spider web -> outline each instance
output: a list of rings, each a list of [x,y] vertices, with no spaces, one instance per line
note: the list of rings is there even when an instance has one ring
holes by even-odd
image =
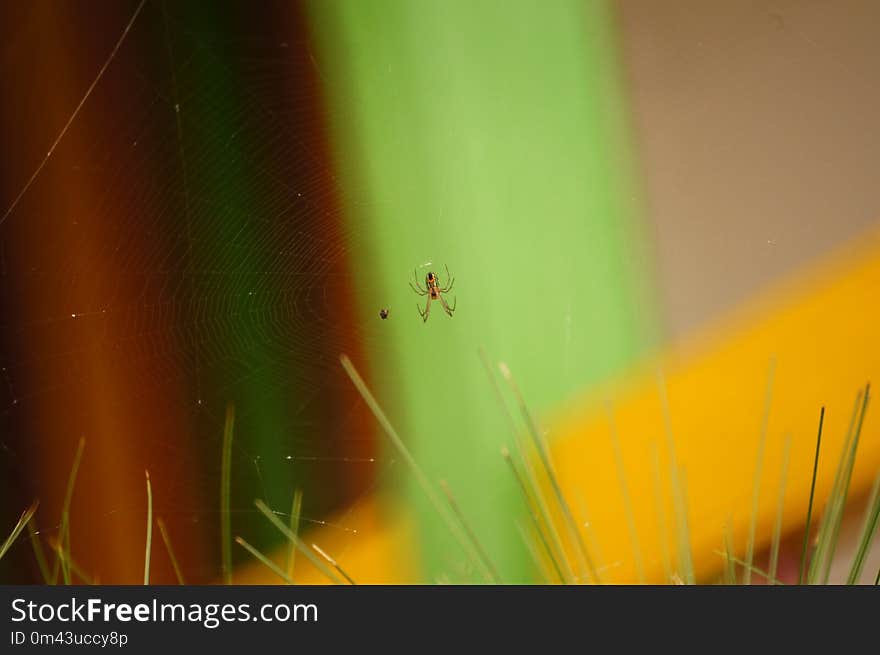
[[[100,496],[103,478],[132,478],[142,488],[143,469],[151,469],[157,513],[181,543],[198,532],[203,546],[182,543],[187,581],[210,581],[218,573],[220,452],[227,403],[235,403],[232,500],[233,530],[267,550],[279,541],[251,504],[257,496],[285,516],[296,485],[304,490],[303,523],[324,524],[330,512],[359,501],[387,476],[393,463],[376,452],[372,422],[339,365],[338,353],[381,347],[381,320],[363,326],[355,320],[356,293],[381,306],[381,299],[371,297],[369,272],[358,273],[356,289],[345,259],[364,239],[339,208],[359,203],[359,198],[340,198],[330,158],[320,87],[321,72],[300,11],[287,6],[223,6],[204,22],[195,6],[149,2],[94,5],[85,13],[69,2],[5,7],[0,83],[5,92],[0,125],[6,134],[21,132],[6,151],[0,189],[0,365],[0,461],[8,522],[35,497],[41,497],[40,528],[48,540],[57,533],[60,494],[80,436],[87,440],[71,518],[112,532],[122,517],[145,517],[145,505],[137,495]],[[29,544],[23,538],[13,552],[24,580],[36,576]],[[356,539],[357,528],[336,523],[328,527]],[[76,535],[72,553],[92,564],[101,554],[76,551]],[[95,455],[101,451],[126,454],[117,462]]]

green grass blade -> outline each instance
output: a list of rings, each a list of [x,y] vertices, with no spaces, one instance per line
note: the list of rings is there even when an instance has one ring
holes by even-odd
[[[325,559],[327,563],[337,571],[351,585],[356,585],[356,583],[348,573],[341,567],[337,561],[317,545],[313,543],[312,547],[319,555]]]
[[[516,438],[519,432],[515,422],[502,393],[495,376],[494,371],[485,349],[481,346],[479,349],[479,355],[483,364],[488,377],[496,399],[509,426],[511,435]]]
[[[292,543],[296,546],[301,553],[307,557],[317,569],[329,579],[336,584],[342,584],[341,580],[305,545],[298,536],[293,533],[289,529],[262,500],[256,500],[255,505],[260,512]],[[282,577],[287,577],[284,573]]]
[[[515,465],[508,449],[504,447],[501,452],[503,457],[508,464],[522,494],[530,517],[535,529],[560,580],[564,585],[573,582],[573,572],[567,567],[568,575],[563,573],[560,561],[565,561],[561,549],[561,543],[558,543],[558,535],[553,530],[557,544],[558,552],[554,550],[542,526],[527,488]]]
[[[618,433],[612,406],[610,402],[606,405],[609,421],[611,438],[617,472],[627,523],[638,579],[641,585],[646,582],[641,550],[631,499],[628,488]]]
[[[407,465],[425,494],[465,553],[487,581],[492,581],[492,575],[482,562],[470,543],[446,508],[425,474],[417,463],[361,377],[348,356],[342,353],[340,360],[344,369],[382,427],[396,449]]]
[[[232,584],[231,524],[230,494],[231,490],[231,457],[235,416],[234,406],[230,402],[226,410],[222,448],[221,471],[220,515],[221,523],[221,572],[225,584]]]
[[[666,382],[662,370],[658,370],[658,391],[660,398],[670,462],[670,482],[672,494],[678,551],[678,565],[685,576],[684,582],[691,584],[695,583],[693,575],[693,564],[687,515],[686,493],[683,480],[679,479],[684,474],[678,467],[674,441],[674,435],[671,418],[671,411],[669,402]]]
[[[743,578],[743,584],[748,585],[751,581],[751,566],[753,562],[755,537],[763,463],[772,397],[773,384],[775,369],[775,359],[771,359],[768,372],[768,377],[765,395],[765,402],[760,431],[753,482],[752,504],[745,559],[747,563]]]
[[[664,570],[665,582],[671,581],[672,575],[672,568],[671,557],[669,547],[669,540],[662,482],[659,451],[656,443],[652,443],[653,488],[658,527],[658,535],[660,543],[661,557]]]
[[[777,572],[779,551],[781,538],[782,522],[784,508],[785,494],[792,442],[790,434],[786,439],[783,450],[782,464],[777,501],[777,508],[771,543],[769,567],[769,576],[775,580]]]
[[[803,584],[807,561],[807,553],[810,534],[813,503],[820,450],[823,425],[824,421],[825,407],[823,406],[820,412],[819,424],[810,492],[805,527],[798,584]]]
[[[517,520],[516,525],[518,532],[525,547],[530,556],[536,571],[543,577],[542,584],[552,584],[550,575],[548,575],[549,569],[547,569],[538,549],[534,542],[529,536],[527,531],[521,523]],[[557,575],[560,582],[565,584],[564,578],[560,575],[557,566]]]
[[[73,493],[85,445],[85,439],[81,438],[78,443],[67,485],[64,502],[62,508],[60,535],[60,542],[61,548],[58,552],[65,552],[69,554],[71,550],[69,527],[70,523],[69,516]],[[70,559],[64,560],[58,555],[53,571],[53,582],[57,580],[59,566],[64,584],[70,584],[70,569],[67,563]]]
[[[529,484],[528,487],[520,475],[508,449],[504,446],[501,451],[511,470],[522,494],[536,530],[563,584],[574,584],[575,576],[564,550],[556,525],[551,519],[549,507],[538,483],[532,465],[523,452],[523,448],[520,442],[520,434],[499,386],[493,369],[484,348],[480,347],[479,354],[497,401],[507,422]],[[538,511],[543,518],[544,524],[543,528],[538,517]]]
[[[55,551],[56,555],[63,563],[73,575],[75,575],[88,585],[92,585],[96,584],[95,580],[81,569],[73,559],[68,551],[64,549],[63,545],[54,539],[50,541],[50,547]]]
[[[692,585],[696,583],[691,547],[687,503],[687,482],[685,470],[681,469],[678,476],[679,481],[676,495],[676,510],[678,529],[678,537],[681,566],[685,584]]]
[[[527,484],[527,496],[530,495],[539,509],[543,524],[551,538],[550,542],[555,548],[558,559],[565,568],[568,575],[568,583],[575,584],[577,580],[574,570],[564,548],[563,543],[555,522],[552,517],[548,501],[538,481],[536,473],[530,459],[524,452],[524,444],[516,443],[517,452]]]
[[[27,524],[31,545],[42,577],[45,584],[53,584],[51,574],[39,535],[38,531],[35,526],[36,521],[33,517]]]
[[[516,442],[517,453],[524,473],[528,491],[527,495],[531,496],[539,510],[543,525],[550,537],[550,543],[554,546],[558,560],[564,567],[568,575],[568,584],[575,584],[578,580],[567,554],[559,531],[551,513],[550,504],[538,480],[531,458],[526,455],[525,448],[526,444]]]
[[[600,545],[596,537],[596,533],[592,522],[590,518],[590,511],[585,498],[579,489],[577,499],[579,513],[584,518],[580,525],[583,530],[587,546],[596,564],[597,575],[599,576],[597,584],[603,584],[602,577],[605,571],[621,565],[622,561],[618,560],[610,564],[606,564],[603,559]]]
[[[239,536],[235,536],[235,542],[241,546],[255,558],[288,584],[293,584],[293,582],[287,574],[279,567],[267,557]]]
[[[162,518],[158,517],[156,522],[161,536],[172,565],[176,577],[179,585],[186,585],[185,580],[171,544],[170,538],[167,531],[165,524]]]
[[[861,576],[866,557],[874,538],[880,518],[880,485],[880,474],[878,474],[873,483],[863,522],[857,550],[847,581],[848,585],[857,584]]]
[[[723,532],[725,565],[724,576],[724,583],[728,585],[736,585],[737,581],[732,531],[731,520],[729,517],[724,525]]]
[[[870,397],[870,383],[865,388],[862,407],[850,452],[847,461],[836,503],[836,509],[830,537],[828,541],[823,577],[823,584],[828,584],[833,557],[836,550],[848,495],[863,423]]]
[[[290,519],[289,529],[295,535],[299,535],[299,526],[302,506],[303,494],[301,489],[296,489],[293,496]],[[294,577],[294,568],[297,548],[292,542],[288,550],[287,569],[286,574],[292,580]]]
[[[35,500],[28,508],[23,511],[18,521],[6,539],[0,547],[0,561],[3,557],[33,517],[39,505],[39,501]]]
[[[499,368],[502,375],[508,383],[516,399],[534,445],[538,453],[549,480],[558,504],[562,512],[565,524],[574,545],[581,571],[582,579],[586,579],[588,574],[594,582],[599,583],[599,576],[578,528],[568,503],[563,494],[543,438],[507,365],[501,361]]]
[[[811,584],[816,580],[831,538],[836,513],[838,509],[837,502],[840,496],[840,490],[853,440],[856,425],[864,391],[859,390],[852,411],[845,439],[835,471],[833,482],[822,515],[816,535],[816,545],[812,556],[807,574],[807,583]]]
[[[469,523],[466,519],[450,488],[445,480],[440,480],[440,485],[454,514],[457,518],[461,526],[471,541],[474,548],[482,560],[486,568],[489,570],[495,584],[502,584],[501,578],[491,559],[486,552]]]
[[[152,502],[152,493],[149,472],[145,470],[147,497],[147,515],[146,538],[145,550],[144,571],[144,585],[148,585],[150,576],[151,549],[152,543],[152,515],[153,511]]]
[[[786,584],[769,575],[769,573],[736,557],[730,555],[730,559],[736,564],[744,568],[747,568],[765,579],[769,583],[773,585],[784,586]],[[728,558],[728,554],[721,551],[714,551],[719,555],[725,558]]]

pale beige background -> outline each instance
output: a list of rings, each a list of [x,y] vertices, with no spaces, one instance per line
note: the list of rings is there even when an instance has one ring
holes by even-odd
[[[880,222],[880,1],[871,0],[617,0],[623,64],[634,109],[633,120],[656,252],[657,279],[668,337],[680,337],[771,282]]]

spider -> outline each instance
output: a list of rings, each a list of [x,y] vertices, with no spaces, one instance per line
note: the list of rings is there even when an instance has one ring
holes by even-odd
[[[434,272],[430,272],[426,275],[425,282],[425,290],[418,283],[418,277],[414,269],[414,279],[417,284],[410,283],[411,288],[417,293],[422,296],[428,296],[424,312],[417,306],[418,311],[424,322],[428,320],[431,303],[432,300],[439,300],[443,307],[445,312],[451,317],[455,311],[457,299],[454,299],[453,306],[450,308],[441,294],[447,293],[452,289],[454,282],[454,278],[450,276],[447,265],[446,270],[447,278],[451,280],[446,288],[441,287],[438,279]]]

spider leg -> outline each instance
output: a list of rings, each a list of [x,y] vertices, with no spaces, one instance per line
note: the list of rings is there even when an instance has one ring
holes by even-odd
[[[446,275],[446,279],[450,281],[446,288],[441,288],[441,292],[445,293],[452,289],[454,284],[455,278],[451,276],[448,269],[448,265],[445,265]]]
[[[453,304],[452,308],[449,307],[442,295],[440,294],[439,299],[444,309],[449,316],[452,316],[455,310],[457,302],[457,298],[455,298]]]
[[[415,268],[413,272],[414,276],[415,286],[411,281],[410,284],[411,288],[419,294],[423,296],[428,294],[427,290],[422,289],[421,284],[419,284],[418,279]]]
[[[431,303],[431,298],[429,297],[426,303],[424,313],[417,304],[417,310],[425,323],[428,319]]]

